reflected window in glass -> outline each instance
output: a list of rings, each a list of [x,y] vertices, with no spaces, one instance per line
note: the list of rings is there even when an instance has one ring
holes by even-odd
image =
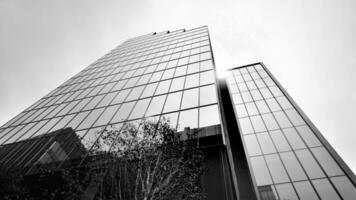
[[[190,129],[197,128],[198,126],[198,109],[193,109],[189,110],[181,111],[179,116],[178,131],[183,131],[185,127],[190,127]]]

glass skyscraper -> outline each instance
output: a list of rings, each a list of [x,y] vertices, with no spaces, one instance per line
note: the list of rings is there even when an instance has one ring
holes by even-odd
[[[215,65],[207,27],[203,26],[196,29],[158,32],[129,39],[55,89],[5,124],[0,129],[0,163],[9,166],[27,167],[31,172],[38,170],[38,165],[46,163],[61,163],[67,160],[85,158],[86,151],[91,149],[94,142],[102,139],[98,131],[106,127],[113,127],[119,130],[127,121],[138,125],[141,120],[146,119],[158,121],[165,117],[170,119],[172,126],[179,131],[187,131],[186,127],[200,131],[200,136],[205,143],[206,165],[209,169],[202,179],[204,189],[210,199],[356,199],[355,176],[273,77],[263,64],[259,63],[229,70],[225,81],[216,79]]]

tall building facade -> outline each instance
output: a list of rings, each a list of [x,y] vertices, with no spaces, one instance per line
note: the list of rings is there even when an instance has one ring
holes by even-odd
[[[0,129],[0,164],[11,166],[26,167],[33,173],[44,163],[60,163],[66,160],[85,158],[86,152],[92,148],[94,142],[102,139],[98,131],[106,127],[113,127],[118,130],[127,122],[139,124],[142,119],[160,120],[164,117],[170,119],[172,126],[179,131],[187,131],[186,127],[199,130],[205,144],[206,165],[209,169],[202,179],[204,189],[208,195],[208,199],[356,199],[355,176],[264,66],[260,63],[232,69],[228,73],[226,80],[217,80],[214,60],[207,26],[187,30],[167,31],[140,36],[128,40],[74,76],[5,124]]]

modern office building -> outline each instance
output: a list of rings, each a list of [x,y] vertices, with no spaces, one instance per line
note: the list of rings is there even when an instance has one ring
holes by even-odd
[[[205,157],[205,164],[209,170],[202,176],[202,183],[209,199],[356,199],[355,176],[266,68],[263,64],[259,63],[231,69],[225,79],[217,80],[214,60],[207,26],[194,29],[153,33],[129,39],[64,83],[5,124],[0,129],[0,164],[26,168],[29,173],[35,173],[43,167],[55,163],[58,169],[65,160],[85,158],[86,151],[91,149],[94,142],[102,139],[98,131],[109,126],[119,130],[126,122],[139,123],[142,119],[159,120],[166,116],[178,131],[198,130],[204,147]]]

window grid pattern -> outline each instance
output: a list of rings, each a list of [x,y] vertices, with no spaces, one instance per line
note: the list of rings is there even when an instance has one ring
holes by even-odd
[[[100,130],[105,127],[113,126],[119,128],[126,122],[136,123],[145,118],[158,120],[163,116],[170,119],[172,125],[180,132],[185,127],[196,128],[220,124],[215,82],[216,78],[209,41],[207,27],[203,27],[186,31],[181,31],[152,35],[127,41],[82,71],[8,122],[0,130],[0,146],[34,137],[67,127],[73,128],[87,149],[91,148],[93,142],[99,139],[95,135],[95,131]],[[1,160],[10,160],[6,157]]]
[[[258,64],[250,66],[234,69],[228,72],[227,79],[228,85],[235,107],[236,117],[240,126],[258,188],[261,189],[269,187],[277,199],[354,199],[356,194],[356,189],[350,180],[345,174],[341,168],[322,144],[312,130],[278,86],[262,65]],[[341,189],[338,179],[343,181],[342,185],[347,189]]]

